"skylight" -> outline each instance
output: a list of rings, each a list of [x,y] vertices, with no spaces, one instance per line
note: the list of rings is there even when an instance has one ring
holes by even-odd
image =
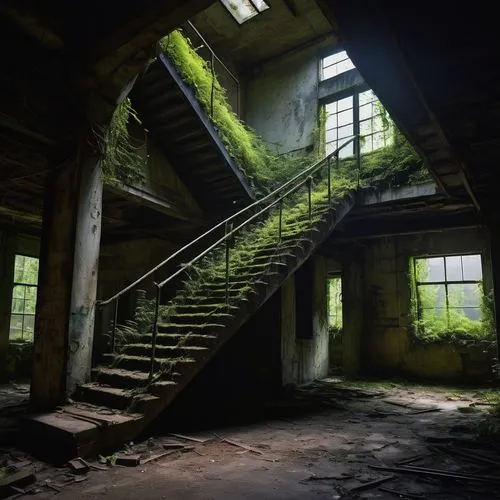
[[[221,2],[239,24],[243,23],[254,17],[260,13],[268,9],[269,5],[263,0],[221,0]]]

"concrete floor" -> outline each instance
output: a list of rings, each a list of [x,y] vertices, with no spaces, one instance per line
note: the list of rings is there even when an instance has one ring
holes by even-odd
[[[277,499],[432,498],[446,499],[479,498],[500,498],[500,486],[467,483],[467,487],[478,490],[472,493],[455,481],[445,482],[419,476],[398,474],[380,487],[417,496],[402,497],[379,489],[375,486],[356,492],[350,490],[391,474],[371,469],[369,465],[389,465],[406,458],[426,453],[427,457],[411,465],[454,471],[478,473],[478,464],[431,450],[435,443],[468,442],[481,419],[485,418],[487,405],[484,394],[474,391],[455,391],[408,386],[366,386],[358,393],[328,382],[309,387],[297,394],[293,402],[274,410],[274,418],[247,426],[184,433],[205,442],[192,441],[166,436],[154,436],[144,442],[132,445],[125,451],[146,458],[165,452],[162,444],[175,440],[188,446],[187,451],[178,452],[137,467],[104,466],[95,460],[94,465],[108,470],[91,470],[86,476],[74,476],[66,469],[57,469],[35,462],[31,465],[36,470],[38,483],[33,498],[82,499],[104,498],[115,499],[223,500],[242,499]]]

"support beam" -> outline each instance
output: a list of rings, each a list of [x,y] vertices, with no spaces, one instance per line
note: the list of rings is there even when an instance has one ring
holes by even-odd
[[[65,400],[76,383],[84,381],[90,371],[90,357],[97,274],[97,257],[100,240],[102,187],[99,166],[89,161],[90,157],[79,154],[78,159],[73,163],[56,170],[48,178],[45,192],[36,321],[35,328],[34,361],[31,389],[31,407],[35,412],[52,409]]]

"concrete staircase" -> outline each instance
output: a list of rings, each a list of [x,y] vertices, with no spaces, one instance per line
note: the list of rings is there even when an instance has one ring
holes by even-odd
[[[326,196],[316,196],[310,210],[306,202],[283,208],[281,239],[277,235],[277,213],[272,213],[248,230],[233,242],[227,295],[230,301],[226,303],[225,255],[220,253],[180,288],[174,298],[161,307],[157,326],[156,347],[152,360],[152,333],[138,333],[133,341],[120,346],[119,353],[106,355],[105,363],[93,370],[93,382],[80,386],[74,395],[72,401],[57,412],[30,417],[25,423],[26,433],[51,438],[50,450],[61,460],[78,455],[83,456],[105,451],[134,438],[150,424],[203,368],[221,346],[237,333],[239,329],[280,287],[285,280],[302,265],[352,208],[354,203],[354,191],[343,190],[334,195],[330,204]],[[150,301],[143,299],[143,306],[147,308]],[[151,363],[154,375],[150,380]]]

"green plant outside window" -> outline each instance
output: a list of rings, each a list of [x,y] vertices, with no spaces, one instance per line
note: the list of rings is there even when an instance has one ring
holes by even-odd
[[[425,341],[439,341],[480,340],[489,338],[493,332],[491,327],[492,319],[491,308],[483,290],[483,279],[481,259],[479,254],[472,255],[454,255],[412,259],[413,290],[415,305],[414,310],[416,327],[415,332],[418,338]]]
[[[328,321],[330,333],[336,336],[341,334],[343,325],[342,308],[342,281],[340,276],[334,276],[329,278],[327,283],[328,289]]]
[[[15,262],[13,291],[11,311],[10,327],[9,340],[33,340],[36,304],[39,259],[22,255],[16,255]]]

